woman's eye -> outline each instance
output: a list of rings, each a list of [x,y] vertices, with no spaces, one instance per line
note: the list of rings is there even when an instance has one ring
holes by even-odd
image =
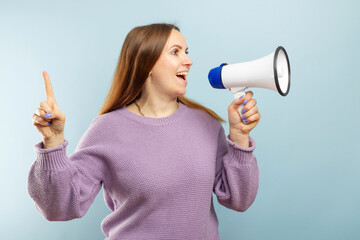
[[[173,50],[172,53],[172,55],[178,55],[179,51],[180,50]],[[185,54],[188,54],[189,53],[187,49],[185,52]]]

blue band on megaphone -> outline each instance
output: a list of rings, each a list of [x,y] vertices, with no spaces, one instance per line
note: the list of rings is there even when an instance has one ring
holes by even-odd
[[[227,65],[227,63],[223,63],[218,67],[214,68],[209,71],[208,78],[210,83],[213,88],[224,89],[226,89],[225,88],[222,82],[221,75],[222,66]]]

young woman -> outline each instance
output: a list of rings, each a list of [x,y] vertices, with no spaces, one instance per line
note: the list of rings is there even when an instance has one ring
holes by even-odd
[[[221,123],[222,119],[212,111],[186,98],[187,75],[193,62],[187,55],[187,46],[184,38],[176,26],[168,24],[154,24],[134,28],[127,36],[124,42],[110,91],[99,113],[82,137],[74,153],[68,157],[66,153],[68,142],[64,137],[65,114],[61,112],[56,102],[48,73],[43,73],[47,97],[33,115],[33,123],[42,135],[44,140],[34,146],[37,157],[30,170],[28,181],[28,191],[37,208],[46,219],[53,221],[65,221],[84,216],[103,185],[105,202],[112,211],[102,222],[102,229],[107,239],[133,239],[212,240],[219,239],[217,217],[214,209],[212,195],[214,191],[220,204],[236,211],[246,211],[255,199],[258,187],[258,170],[256,158],[253,154],[255,144],[249,133],[257,124],[260,118],[252,92],[248,92],[240,99],[234,100],[228,108],[229,135],[225,136]],[[241,121],[238,108],[244,102],[246,124]]]

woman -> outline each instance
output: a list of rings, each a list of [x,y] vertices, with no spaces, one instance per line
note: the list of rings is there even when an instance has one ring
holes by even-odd
[[[186,93],[187,75],[192,64],[187,54],[187,46],[184,38],[176,26],[168,24],[154,24],[134,28],[127,36],[123,45],[112,85],[100,112],[82,137],[74,153],[69,158],[66,154],[67,141],[64,137],[65,115],[61,112],[56,102],[48,74],[43,73],[46,88],[47,100],[41,103],[33,116],[33,123],[42,135],[43,141],[35,145],[37,157],[29,172],[28,191],[41,214],[47,219],[53,221],[65,221],[84,216],[100,189],[103,185],[105,200],[112,212],[102,221],[102,229],[107,239],[179,239],[210,240],[219,239],[217,218],[213,206],[212,191],[216,194],[220,204],[237,211],[245,211],[254,201],[258,187],[258,169],[256,159],[253,153],[256,144],[249,136],[249,132],[256,126],[260,118],[252,92],[248,92],[240,99],[235,100],[228,106],[230,133],[226,138],[221,123],[222,119],[212,111],[182,96]],[[244,102],[246,124],[241,121],[237,108]]]

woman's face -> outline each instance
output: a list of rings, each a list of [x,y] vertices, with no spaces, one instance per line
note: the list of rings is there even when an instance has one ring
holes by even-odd
[[[187,77],[192,62],[187,53],[188,48],[184,36],[180,32],[176,30],[172,30],[171,34],[166,43],[162,53],[151,71],[151,82],[153,86],[153,91],[157,91],[164,94],[171,95],[171,97],[176,97],[184,95],[186,93]]]

